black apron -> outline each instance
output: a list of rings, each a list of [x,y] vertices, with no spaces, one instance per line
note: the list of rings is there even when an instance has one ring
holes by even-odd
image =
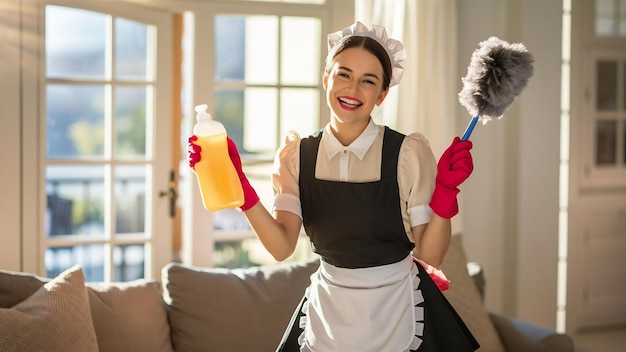
[[[299,182],[304,228],[311,240],[313,250],[321,256],[323,261],[339,268],[357,269],[388,265],[404,260],[414,247],[408,238],[403,224],[397,177],[397,162],[404,135],[385,127],[381,167],[381,177],[379,181],[358,183],[318,180],[314,178],[318,149],[321,138],[321,131],[301,141],[300,152],[300,175]],[[421,265],[416,262],[414,295],[421,297],[415,301],[415,309],[421,312],[415,328],[417,345],[410,351],[460,351],[475,351],[479,345],[458,315]],[[307,317],[306,317],[309,289],[294,313],[277,351],[299,352]],[[369,351],[367,341],[363,341],[363,351]]]

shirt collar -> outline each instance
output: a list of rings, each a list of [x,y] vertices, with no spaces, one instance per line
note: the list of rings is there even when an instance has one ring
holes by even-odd
[[[357,139],[347,146],[343,146],[337,139],[332,132],[330,127],[330,123],[326,125],[322,137],[321,142],[326,150],[327,156],[329,160],[339,153],[344,150],[348,150],[356,155],[361,161],[373,143],[379,131],[378,125],[375,124],[371,118],[366,128]]]

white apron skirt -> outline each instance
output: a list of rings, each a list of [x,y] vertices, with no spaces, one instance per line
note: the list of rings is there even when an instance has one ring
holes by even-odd
[[[410,255],[398,263],[368,268],[349,269],[336,267],[321,260],[320,268],[311,276],[311,284],[306,293],[307,301],[302,310],[305,315],[300,319],[300,325],[304,330],[299,339],[301,351],[320,352],[346,352],[350,351],[397,352],[417,349],[421,343],[421,337],[423,329],[423,307],[414,307],[423,301],[421,291],[417,289],[419,284],[418,270]]]

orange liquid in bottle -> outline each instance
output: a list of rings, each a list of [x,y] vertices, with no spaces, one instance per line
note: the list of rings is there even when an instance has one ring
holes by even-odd
[[[208,211],[214,211],[226,208],[233,208],[238,207],[244,204],[244,196],[241,184],[236,171],[229,156],[227,142],[225,134],[217,134],[219,135],[199,136],[196,142],[201,148],[201,160],[195,166],[195,170],[204,206]]]

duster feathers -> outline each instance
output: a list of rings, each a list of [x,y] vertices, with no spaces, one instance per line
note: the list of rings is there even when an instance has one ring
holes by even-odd
[[[477,119],[482,118],[484,124],[494,118],[501,118],[515,98],[521,94],[522,90],[526,87],[528,79],[533,75],[533,58],[524,45],[520,43],[511,44],[496,37],[491,37],[479,44],[479,48],[473,52],[466,76],[462,78],[463,88],[459,94],[459,101],[475,119],[471,122],[475,123]]]

